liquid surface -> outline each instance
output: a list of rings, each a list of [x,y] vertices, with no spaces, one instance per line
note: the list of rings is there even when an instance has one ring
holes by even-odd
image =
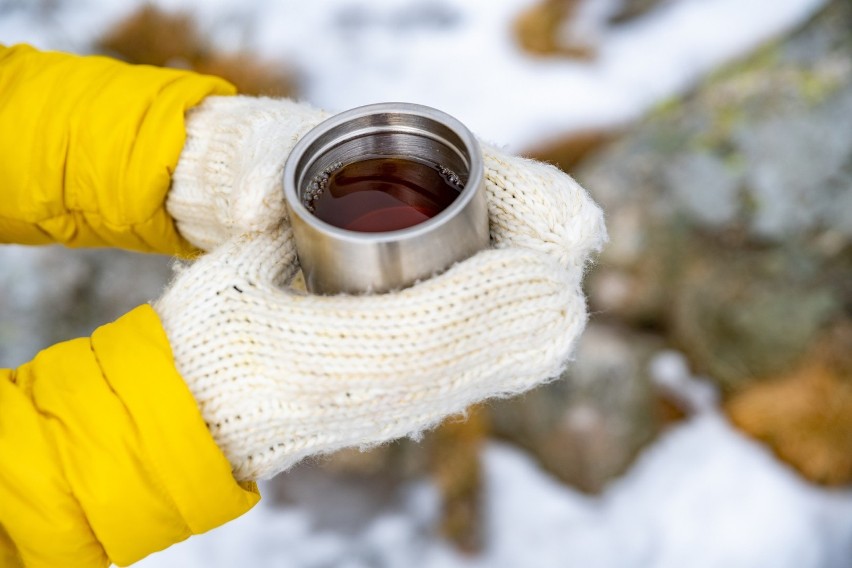
[[[331,168],[313,180],[304,204],[318,218],[332,225],[345,229],[362,232],[382,232],[403,229],[419,224],[437,215],[452,203],[462,190],[462,184],[454,173],[442,166],[402,158],[383,157],[367,159]]]

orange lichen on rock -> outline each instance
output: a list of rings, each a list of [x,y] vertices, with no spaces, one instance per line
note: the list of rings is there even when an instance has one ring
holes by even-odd
[[[778,457],[791,465],[810,481],[831,486],[840,486],[852,483],[852,324],[847,323],[834,329],[795,371],[775,380],[762,381],[752,385],[730,399],[725,408],[732,422],[745,432],[769,445]]]

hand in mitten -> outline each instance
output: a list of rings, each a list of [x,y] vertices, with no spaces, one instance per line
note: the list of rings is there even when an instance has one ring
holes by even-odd
[[[285,216],[285,204],[281,187],[283,167],[288,155],[298,140],[312,128],[329,116],[326,112],[286,99],[243,96],[211,96],[187,113],[186,124],[187,138],[174,173],[166,204],[168,212],[175,219],[179,232],[195,246],[209,251],[232,235],[273,229]]]
[[[286,220],[273,229],[238,236],[181,271],[156,306],[172,346],[176,365],[190,389],[213,436],[240,480],[270,477],[307,456],[350,446],[368,446],[418,432],[484,398],[516,394],[560,374],[587,319],[580,283],[587,258],[606,238],[601,212],[574,180],[550,166],[507,156],[487,147],[485,151],[486,185],[493,247],[405,290],[374,296],[314,296],[287,286],[298,269],[291,230]]]

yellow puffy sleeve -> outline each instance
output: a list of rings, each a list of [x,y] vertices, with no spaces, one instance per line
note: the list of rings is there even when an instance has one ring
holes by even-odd
[[[39,51],[24,45],[0,48],[0,242],[27,244],[61,243],[71,247],[112,246],[146,252],[186,255],[193,252],[192,246],[179,235],[163,204],[185,139],[184,112],[210,94],[234,94],[234,87],[222,79],[180,70],[126,64],[108,58]]]
[[[193,398],[174,367],[170,346],[157,316],[149,306],[142,306],[85,338],[54,345],[18,369],[0,369],[0,566],[48,567],[126,565],[193,534],[204,532],[242,514],[259,499],[255,485],[235,482],[229,464],[210,436]],[[163,205],[184,141],[184,112],[210,94],[233,94],[234,88],[223,80],[182,71],[124,64],[104,57],[85,57],[38,51],[28,46],[0,47],[0,241],[27,244],[60,243],[70,246],[113,246],[142,251],[175,254],[192,254],[192,247],[180,236]]]
[[[103,567],[112,562],[124,566],[193,534],[204,532],[244,513],[259,500],[255,484],[239,484],[233,479],[229,463],[215,444],[190,393],[173,366],[171,350],[156,313],[148,306],[142,306],[85,338],[60,343],[38,354],[33,361],[14,370],[0,370],[0,560],[3,566],[51,567]]]

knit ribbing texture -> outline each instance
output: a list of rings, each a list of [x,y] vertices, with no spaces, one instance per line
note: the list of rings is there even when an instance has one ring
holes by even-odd
[[[172,186],[167,197],[166,208],[176,222],[179,232],[194,245],[204,250],[210,250],[230,236],[246,232],[272,229],[286,213],[282,186],[283,168],[288,155],[300,138],[329,115],[324,111],[291,100],[243,96],[209,96],[199,105],[189,110],[186,119],[187,138],[172,179]]]

